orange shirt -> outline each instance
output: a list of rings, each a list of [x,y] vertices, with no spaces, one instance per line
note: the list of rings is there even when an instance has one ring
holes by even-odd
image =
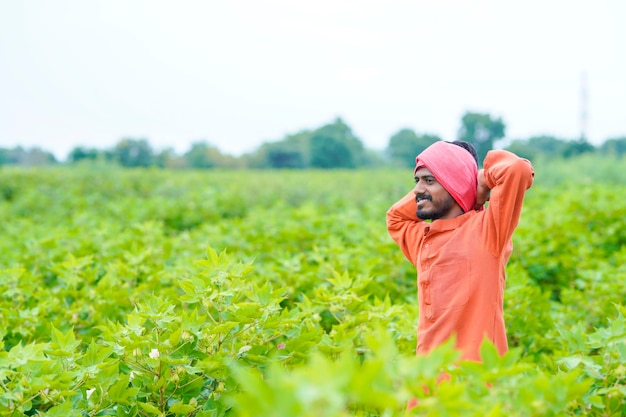
[[[503,299],[505,283],[505,267],[512,250],[512,236],[520,217],[525,191],[532,185],[534,173],[530,162],[504,150],[493,150],[488,153],[484,162],[485,183],[491,190],[489,204],[485,210],[467,212],[453,219],[440,219],[428,222],[417,219],[415,195],[411,192],[391,207],[387,213],[387,227],[390,234],[402,250],[407,259],[416,266],[417,272],[419,311],[417,353],[423,355],[452,337],[456,336],[456,345],[465,360],[480,360],[479,348],[485,338],[494,343],[500,354],[504,354],[508,349],[503,313]]]

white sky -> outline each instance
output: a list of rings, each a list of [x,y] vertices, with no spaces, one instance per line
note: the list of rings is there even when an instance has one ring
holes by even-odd
[[[581,135],[582,79],[587,77],[587,135],[595,145],[610,137],[626,136],[626,0],[315,0],[214,0],[198,1],[116,0],[90,1],[0,0],[0,147],[41,146],[63,160],[75,145],[101,148],[113,147],[122,137],[146,138],[158,150],[168,146],[184,153],[194,141],[205,140],[232,154],[252,151],[263,142],[282,139],[286,134],[320,126],[341,116],[369,148],[383,149],[393,133],[406,126],[420,133],[434,133],[449,141],[455,138],[464,111],[488,112],[504,119],[509,140],[543,133],[571,139]]]

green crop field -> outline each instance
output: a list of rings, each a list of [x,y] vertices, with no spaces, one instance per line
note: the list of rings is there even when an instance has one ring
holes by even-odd
[[[35,169],[1,168],[0,177],[0,416],[242,416],[247,417],[402,416],[408,398],[419,397],[413,416],[626,416],[626,181],[622,160],[590,158],[536,162],[536,184],[529,190],[508,269],[505,314],[511,352],[500,358],[490,344],[483,345],[483,363],[462,363],[449,344],[424,357],[415,357],[417,306],[415,272],[386,233],[385,216],[388,207],[413,187],[412,171],[210,171],[126,170],[103,166]],[[450,380],[437,383],[442,371],[449,373]]]

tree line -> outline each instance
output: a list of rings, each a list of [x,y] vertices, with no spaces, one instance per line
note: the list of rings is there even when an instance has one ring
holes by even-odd
[[[368,149],[340,117],[318,128],[286,135],[282,140],[264,143],[254,151],[237,157],[224,153],[217,147],[206,141],[194,142],[186,153],[178,154],[171,148],[157,151],[152,147],[147,139],[124,138],[111,148],[101,149],[78,146],[71,150],[64,164],[83,164],[97,161],[128,167],[156,167],[174,169],[204,169],[217,168],[240,169],[346,169],[388,166],[403,166],[410,167],[414,164],[415,156],[431,144],[441,139],[438,135],[418,132],[405,127],[391,136],[385,149],[381,151]],[[622,157],[626,152],[626,136],[606,139],[599,147],[592,146],[585,138],[566,139],[546,135],[514,140],[503,147],[531,160],[541,157],[556,157],[567,158],[586,153],[597,153]],[[470,142],[476,147],[479,161],[505,137],[506,126],[502,119],[493,117],[487,113],[465,112],[456,139]],[[0,165],[15,165],[34,166],[60,164],[51,152],[38,148],[25,149],[21,147],[9,148],[0,148]]]

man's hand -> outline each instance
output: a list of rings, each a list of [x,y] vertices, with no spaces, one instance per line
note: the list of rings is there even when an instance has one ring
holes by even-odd
[[[487,185],[485,180],[484,173],[484,169],[480,169],[478,172],[477,181],[477,191],[475,209],[476,210],[483,208],[485,202],[489,201],[490,195],[490,190]]]

